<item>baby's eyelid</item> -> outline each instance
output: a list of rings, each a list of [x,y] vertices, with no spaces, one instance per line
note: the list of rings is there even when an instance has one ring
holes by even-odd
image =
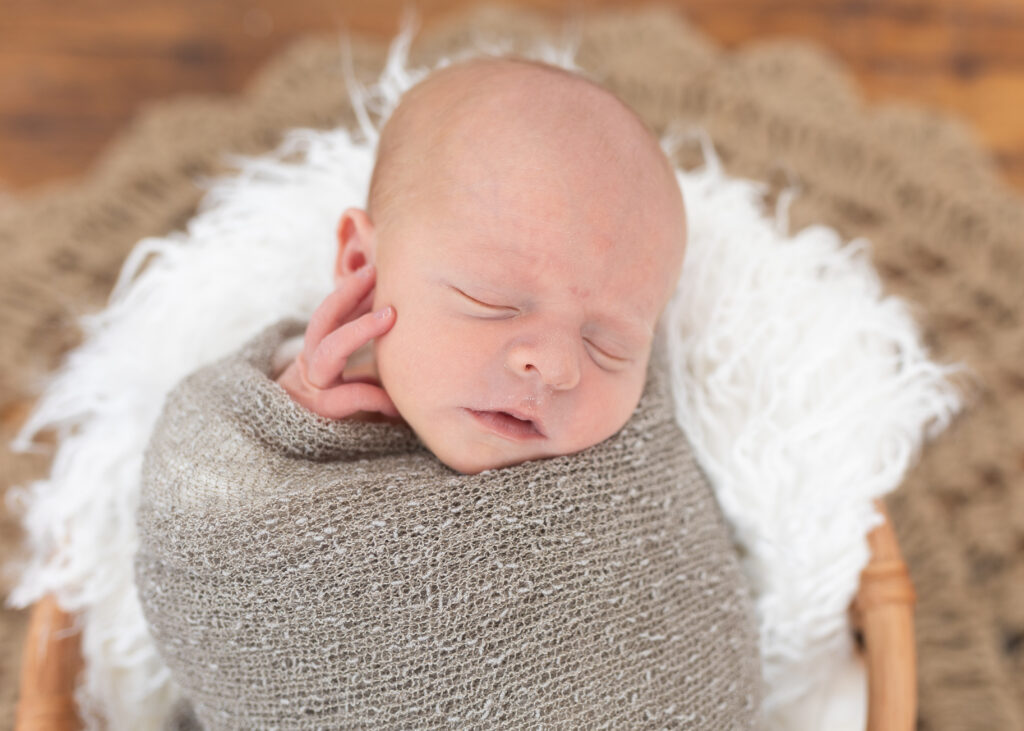
[[[469,295],[460,289],[453,286],[452,289],[474,304],[491,309],[500,310],[515,310],[516,308],[509,307],[490,304],[479,300]]]
[[[611,360],[622,363],[628,362],[628,358],[616,356],[609,353],[599,346],[585,338],[585,342],[598,351],[603,356]]]
[[[493,310],[501,310],[519,312],[516,308],[505,306],[494,305],[479,300],[469,295],[454,285],[450,285],[453,290],[474,304]],[[591,340],[584,338],[585,342],[600,353],[604,357],[617,363],[626,363],[630,361],[629,358],[612,355]]]

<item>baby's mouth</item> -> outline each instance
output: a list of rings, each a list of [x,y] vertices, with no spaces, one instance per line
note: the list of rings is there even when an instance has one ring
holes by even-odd
[[[481,411],[466,408],[466,410],[482,425],[491,431],[505,437],[519,440],[528,439],[540,439],[546,437],[534,421],[522,419],[508,412],[495,410]]]

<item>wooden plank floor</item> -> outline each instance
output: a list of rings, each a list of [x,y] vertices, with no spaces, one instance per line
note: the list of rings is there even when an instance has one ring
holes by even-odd
[[[185,92],[236,92],[266,59],[300,34],[353,29],[388,38],[395,33],[404,0],[173,0],[0,0],[0,192],[34,191],[47,182],[82,174],[97,154],[144,102]],[[1024,191],[1024,0],[667,0],[713,38],[728,48],[755,39],[799,36],[826,46],[852,70],[868,100],[907,99],[946,110],[971,124],[1013,185]],[[464,0],[419,0],[417,4],[424,25],[452,9],[470,4]],[[520,0],[520,4],[564,17],[567,5],[553,0]],[[630,4],[620,0],[576,0],[571,7],[579,14],[604,6]]]

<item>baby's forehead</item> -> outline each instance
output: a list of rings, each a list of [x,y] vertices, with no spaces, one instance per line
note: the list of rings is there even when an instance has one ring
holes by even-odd
[[[477,291],[500,295],[506,300],[518,297],[561,300],[616,301],[649,300],[652,293],[650,285],[660,291],[663,279],[673,263],[667,236],[656,242],[652,236],[629,240],[624,236],[608,237],[594,227],[573,230],[570,226],[549,229],[539,225],[535,226],[524,216],[517,219],[521,225],[484,228],[475,225],[472,219],[453,220],[451,225],[428,228],[423,239],[430,277],[440,277],[451,283],[472,283]]]
[[[430,175],[415,210],[424,213],[419,218],[456,239],[494,244],[498,252],[526,256],[538,247],[548,252],[564,251],[587,257],[611,255],[626,248],[630,254],[643,254],[645,248],[663,247],[670,241],[682,245],[678,234],[685,234],[685,224],[678,212],[671,210],[672,194],[658,194],[632,185],[626,177],[602,172],[601,164],[561,150],[558,159],[533,151],[480,160],[470,145],[454,153]]]

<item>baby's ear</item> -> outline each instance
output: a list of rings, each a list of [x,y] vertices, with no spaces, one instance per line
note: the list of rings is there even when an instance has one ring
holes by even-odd
[[[375,232],[374,225],[365,211],[357,208],[347,208],[342,215],[337,228],[338,251],[336,258],[334,276],[336,282],[342,277],[355,271],[368,263],[374,263],[375,245]]]

